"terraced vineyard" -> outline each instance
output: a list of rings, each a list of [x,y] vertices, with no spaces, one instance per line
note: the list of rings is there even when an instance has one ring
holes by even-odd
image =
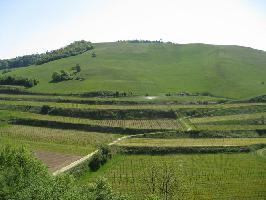
[[[168,198],[173,199],[220,199],[254,199],[261,200],[265,198],[266,193],[265,189],[266,183],[266,165],[265,161],[256,155],[251,153],[242,153],[240,154],[217,154],[165,155],[164,156],[156,155],[151,156],[147,155],[133,155],[119,156],[115,158],[103,168],[96,173],[91,173],[87,174],[80,179],[80,183],[85,183],[96,179],[100,177],[104,177],[108,179],[112,186],[122,193],[131,194],[137,200],[143,200],[148,194],[152,193],[161,195],[165,190],[160,190],[160,177],[169,170],[168,174],[171,178],[172,184],[169,183]]]
[[[109,143],[118,138],[122,136],[118,134],[108,134],[93,132],[86,132],[74,130],[66,130],[50,128],[35,127],[29,126],[13,125],[11,126],[0,127],[0,135],[1,139],[0,141],[0,145],[7,143],[19,145],[23,144],[27,146],[33,150],[43,150],[48,151],[65,153],[82,156],[88,154],[93,151],[97,149],[100,145]]]
[[[153,193],[164,199],[264,199],[266,192],[266,178],[264,149],[266,145],[266,103],[228,102],[217,103],[210,97],[208,102],[201,102],[201,97],[196,100],[193,96],[193,101],[187,101],[189,97],[166,98],[158,97],[158,99],[149,101],[143,97],[98,98],[94,97],[86,98],[78,96],[22,95],[0,94],[0,149],[8,144],[15,146],[25,146],[29,149],[48,166],[51,172],[55,172],[82,160],[81,164],[69,169],[75,175],[78,171],[77,183],[86,184],[102,177],[106,177],[114,190],[134,196],[134,199],[141,200]],[[88,167],[97,149],[109,143],[118,153],[108,163],[95,172]],[[169,186],[171,190],[151,185],[160,185],[169,174],[174,178]],[[157,183],[148,183],[153,178]],[[149,176],[154,176],[158,172],[156,177]]]
[[[144,138],[133,138],[131,139],[122,141],[118,143],[116,144],[120,146],[146,147],[144,146],[151,147],[209,147],[216,146],[220,147],[237,146],[248,146],[254,144],[266,144],[266,138],[208,138],[190,139],[192,138],[171,139],[156,139],[148,138],[150,139]]]

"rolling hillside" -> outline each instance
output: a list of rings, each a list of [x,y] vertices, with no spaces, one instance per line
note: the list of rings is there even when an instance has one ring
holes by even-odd
[[[82,54],[54,61],[41,65],[18,68],[8,73],[28,77],[36,78],[41,82],[36,86],[28,89],[33,92],[56,93],[80,93],[99,90],[128,91],[138,94],[158,95],[163,93],[187,91],[188,92],[209,92],[213,95],[234,98],[245,98],[260,95],[266,93],[266,52],[238,46],[221,46],[201,44],[185,44],[185,45],[146,43],[133,43],[119,42],[115,43],[102,43],[94,44],[95,49],[93,50],[97,55],[94,59],[89,51]],[[72,80],[55,83],[50,82],[53,72],[63,70],[69,70],[78,63],[81,67],[80,77],[85,80]]]

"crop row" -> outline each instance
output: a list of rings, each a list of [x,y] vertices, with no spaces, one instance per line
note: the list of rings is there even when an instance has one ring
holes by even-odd
[[[216,116],[210,117],[190,118],[191,122],[197,124],[206,123],[222,121],[235,120],[241,120],[258,119],[264,117],[266,118],[266,112],[262,112],[262,113],[242,114],[234,115]]]
[[[68,153],[79,155],[85,155],[89,153],[98,148],[99,145],[105,144],[109,143],[113,141],[117,138],[122,136],[115,134],[109,134],[92,132],[88,132],[72,130],[64,130],[58,129],[37,127],[16,125],[12,125],[8,126],[0,127],[0,145],[10,144],[14,144],[18,146],[23,145],[27,146],[33,150],[40,150],[38,149],[49,151]]]
[[[121,192],[133,195],[134,199],[141,200],[150,194],[159,194],[164,200],[167,194],[168,200],[177,199],[242,199],[264,199],[265,195],[266,163],[255,155],[250,154],[209,154],[173,155],[159,156],[137,155],[118,156],[108,163],[104,169],[100,173],[93,176],[85,176],[81,178],[80,182],[87,182],[102,176],[108,179],[113,188]],[[163,183],[167,183],[168,188],[162,187]]]
[[[96,126],[115,127],[127,128],[140,129],[162,129],[177,130],[181,128],[177,120],[171,119],[149,120],[94,120],[78,118],[68,117],[57,116],[43,115],[31,113],[21,112],[9,112],[9,118],[12,119],[23,119],[38,120],[49,121],[66,123],[75,124],[79,124]],[[6,111],[2,111],[0,112],[4,112]]]
[[[222,147],[237,146],[246,146],[256,144],[266,144],[266,138],[197,138],[199,139],[191,138],[169,139],[161,139],[141,138],[129,138],[131,139],[124,140],[118,143],[117,144],[117,145],[122,146],[131,146],[140,147],[144,146],[151,147],[149,146],[160,147],[201,147],[218,146]]]

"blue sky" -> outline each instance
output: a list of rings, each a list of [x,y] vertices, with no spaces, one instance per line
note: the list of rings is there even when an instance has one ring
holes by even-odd
[[[0,0],[0,58],[8,58],[32,53],[43,52],[61,47],[75,40],[85,39],[94,42],[116,41],[122,39],[148,39],[152,40],[161,39],[178,43],[198,43],[221,44],[232,44],[251,47],[262,50],[266,50],[266,0],[151,0]]]

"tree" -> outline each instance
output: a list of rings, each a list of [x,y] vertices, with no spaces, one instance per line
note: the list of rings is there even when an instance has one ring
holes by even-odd
[[[97,56],[95,52],[93,52],[92,55],[93,59],[94,58]]]
[[[160,197],[165,200],[175,199],[179,199],[181,197],[181,193],[180,186],[181,186],[180,181],[175,173],[175,169],[171,167],[172,166],[165,164],[161,164],[163,165],[154,165],[148,169],[143,171],[143,180],[146,184],[149,192],[151,193],[153,198],[156,199],[160,199],[157,197]]]
[[[79,72],[81,71],[81,68],[79,64],[76,64],[76,71]]]
[[[61,72],[61,80],[69,80],[73,79],[72,75],[67,71],[63,70],[59,71]]]
[[[8,75],[10,76],[6,76],[0,77],[0,84],[9,85],[18,85],[26,87],[32,87],[38,84],[40,82],[36,79],[27,78],[14,76]]]
[[[94,154],[90,161],[89,166],[92,171],[96,171],[110,159],[112,158],[112,151],[111,147],[107,145],[102,145],[104,146],[101,146],[98,152]]]
[[[57,82],[61,81],[61,74],[59,72],[55,72],[52,74],[52,78],[53,82]]]
[[[76,64],[73,68],[72,66],[72,70],[75,70],[77,73],[81,71],[81,68],[79,64]]]

